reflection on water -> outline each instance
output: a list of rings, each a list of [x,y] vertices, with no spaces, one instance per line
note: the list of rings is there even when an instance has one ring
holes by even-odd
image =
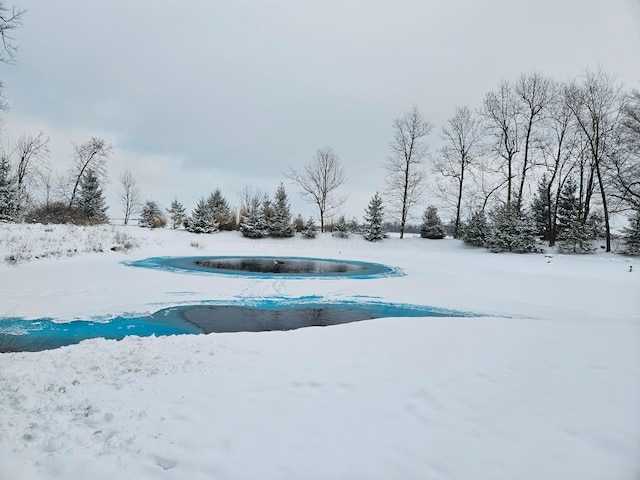
[[[240,271],[249,272],[283,274],[324,274],[354,272],[362,271],[366,268],[362,265],[346,263],[335,261],[286,258],[282,259],[275,258],[249,257],[241,258],[214,258],[198,260],[195,263],[200,266],[215,269]]]
[[[367,279],[405,275],[401,269],[377,263],[347,260],[322,259],[303,257],[275,257],[261,256],[257,257],[245,256],[201,256],[199,257],[155,257],[139,260],[122,262],[127,266],[185,273],[229,275],[244,275],[262,278],[279,278],[294,279],[313,278],[332,279],[342,278]]]
[[[330,326],[384,317],[447,317],[476,316],[476,314],[426,306],[375,302],[363,303],[349,301],[330,303],[308,302],[306,297],[295,299],[262,299],[254,305],[248,306],[249,302],[241,303],[187,305],[163,309],[151,315],[135,317],[117,317],[107,320],[76,321],[59,323],[49,318],[34,320],[27,320],[19,318],[7,318],[0,321],[0,352],[25,351],[40,351],[75,344],[87,339],[100,338],[119,340],[130,335],[138,336],[241,332],[259,332],[296,329],[306,327]]]

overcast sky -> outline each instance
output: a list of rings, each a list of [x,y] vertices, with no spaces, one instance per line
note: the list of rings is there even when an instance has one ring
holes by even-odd
[[[99,135],[115,146],[110,162],[111,182],[107,188],[111,217],[122,217],[116,198],[118,175],[128,167],[133,173],[145,197],[167,205],[176,195],[190,211],[200,197],[219,187],[232,205],[245,185],[273,193],[289,168],[302,169],[319,147],[330,146],[339,156],[349,177],[343,192],[351,194],[343,213],[360,217],[374,192],[382,188],[385,172],[381,165],[388,155],[392,120],[416,105],[435,126],[429,142],[436,148],[440,129],[458,106],[480,107],[484,94],[497,87],[501,79],[514,80],[523,72],[537,71],[561,80],[578,78],[586,68],[602,68],[629,88],[640,86],[640,0],[358,0],[210,1],[111,0],[107,2],[80,0],[17,0],[4,2],[27,10],[22,27],[13,35],[19,48],[17,65],[0,65],[0,74],[12,110],[4,116],[2,139],[7,145],[21,134],[43,131],[50,137],[51,163],[59,172],[70,166],[72,145]],[[295,186],[285,183],[294,211],[308,217],[316,211],[299,200]]]

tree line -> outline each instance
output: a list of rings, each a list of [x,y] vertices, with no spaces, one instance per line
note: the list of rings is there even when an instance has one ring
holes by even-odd
[[[561,82],[537,72],[524,73],[514,80],[505,80],[485,95],[479,109],[458,105],[439,133],[439,147],[431,153],[428,140],[435,127],[416,106],[392,121],[388,156],[382,163],[385,172],[383,192],[375,192],[361,222],[340,217],[333,226],[338,232],[363,230],[371,217],[383,227],[388,220],[396,221],[401,239],[419,207],[422,212],[421,236],[440,239],[440,230],[473,245],[484,246],[494,251],[533,251],[543,242],[566,251],[591,252],[594,238],[603,238],[606,252],[612,249],[612,217],[622,214],[629,215],[625,238],[631,236],[640,216],[640,90],[627,90],[603,70],[587,70],[577,79]],[[218,189],[200,200],[189,216],[177,198],[165,211],[154,201],[141,202],[141,193],[130,170],[121,173],[119,198],[126,225],[132,216],[140,213],[142,226],[160,227],[169,220],[173,229],[180,226],[197,233],[212,233],[220,230],[239,229],[246,237],[287,236],[314,228],[318,219],[320,233],[348,199],[339,189],[348,181],[340,158],[329,146],[318,149],[309,163],[301,170],[290,169],[284,176],[316,210],[317,216],[306,221],[292,217],[283,183],[272,198],[248,186],[239,194],[239,206],[233,209]],[[21,136],[12,148],[3,146],[0,152],[0,220],[54,222],[100,223],[108,220],[102,186],[108,177],[107,160],[114,150],[102,139],[95,137],[73,147],[69,170],[54,177],[48,163],[48,138],[42,133]],[[0,33],[3,43],[0,62],[13,63],[15,51],[10,34],[21,22],[24,11],[5,9],[0,1]],[[451,216],[447,226],[441,224],[435,205],[422,205],[428,191]],[[375,239],[385,238],[386,232],[374,235]],[[0,107],[6,108],[6,100],[1,96]]]

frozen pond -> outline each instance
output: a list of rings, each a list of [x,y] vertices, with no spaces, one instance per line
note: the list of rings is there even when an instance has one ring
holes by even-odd
[[[15,351],[40,351],[78,343],[83,340],[94,338],[121,339],[128,335],[147,336],[160,336],[180,334],[198,334],[240,332],[259,332],[335,325],[384,317],[449,317],[476,316],[470,313],[416,305],[381,303],[338,302],[332,303],[314,302],[304,298],[284,301],[262,300],[249,306],[240,302],[191,305],[167,308],[147,316],[116,317],[111,319],[94,319],[61,323],[48,319],[28,320],[17,318],[8,318],[0,321],[0,352]]]
[[[186,273],[205,273],[227,275],[247,275],[265,278],[286,278],[290,279],[313,278],[373,278],[405,275],[400,269],[376,263],[346,260],[299,257],[248,256],[198,256],[194,257],[155,257],[123,263],[128,266],[163,270]]]

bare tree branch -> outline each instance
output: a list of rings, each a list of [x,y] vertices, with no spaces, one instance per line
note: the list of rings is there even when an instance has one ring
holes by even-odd
[[[318,207],[321,232],[324,232],[325,217],[327,213],[339,207],[345,203],[347,196],[336,196],[335,191],[346,182],[346,175],[338,157],[329,146],[317,150],[313,160],[305,166],[302,173],[292,169],[285,176],[301,188],[301,195],[310,203],[314,204]]]
[[[424,166],[424,161],[427,155],[428,148],[423,138],[428,135],[434,126],[425,120],[418,108],[415,106],[402,116],[395,119],[393,123],[393,138],[389,145],[392,151],[390,156],[384,164],[388,174],[385,180],[386,185],[385,192],[391,206],[399,216],[400,224],[400,238],[403,238],[406,223],[410,216],[411,209],[423,196],[426,186],[426,172]]]

